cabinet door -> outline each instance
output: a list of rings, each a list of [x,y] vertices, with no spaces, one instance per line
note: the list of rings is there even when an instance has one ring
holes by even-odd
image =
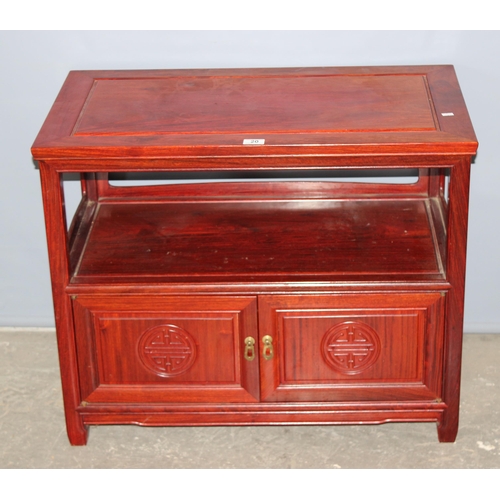
[[[265,401],[434,401],[440,398],[443,336],[443,295],[439,293],[374,294],[367,293],[323,296],[264,296],[259,299],[259,314],[261,361],[261,398]]]
[[[87,403],[105,402],[128,403],[211,402],[251,402],[259,399],[258,356],[251,360],[251,346],[245,345],[245,338],[257,335],[256,299],[251,297],[206,297],[200,296],[178,297],[89,295],[75,297],[74,308],[82,397]]]

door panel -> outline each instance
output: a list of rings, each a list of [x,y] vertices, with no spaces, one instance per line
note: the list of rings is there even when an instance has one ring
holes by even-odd
[[[267,401],[336,401],[433,400],[439,397],[441,356],[440,342],[443,332],[441,309],[443,300],[441,293],[401,294],[357,294],[337,296],[266,296],[259,299],[259,316],[262,354],[261,358],[261,398]],[[274,357],[269,360],[264,359],[264,344],[262,340],[265,335],[272,336]]]
[[[245,338],[251,335],[256,336],[256,298],[224,297],[125,297],[88,295],[78,297],[74,302],[81,376],[84,381],[85,393],[83,398],[88,402],[198,402],[257,401],[259,396],[258,379],[258,359],[251,361],[245,359]]]

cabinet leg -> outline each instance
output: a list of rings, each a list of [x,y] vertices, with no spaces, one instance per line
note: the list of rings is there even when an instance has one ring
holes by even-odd
[[[67,433],[71,446],[83,446],[87,444],[88,436],[88,426],[83,425],[81,418],[77,414],[75,418],[66,417],[66,421]]]
[[[438,425],[438,436],[440,442],[455,442],[458,430],[460,398],[460,380],[463,334],[463,324],[466,255],[470,169],[470,160],[463,159],[453,167],[450,179],[449,192],[447,256],[446,270],[447,278],[452,286],[447,295],[446,310],[442,398],[447,406]]]
[[[448,410],[444,412],[442,417],[437,426],[437,430],[439,442],[443,443],[448,442],[450,443],[455,442],[457,436],[458,430],[458,414],[455,412],[451,412]]]

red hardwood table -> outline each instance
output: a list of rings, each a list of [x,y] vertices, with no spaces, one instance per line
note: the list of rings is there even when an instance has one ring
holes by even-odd
[[[85,445],[90,424],[177,425],[364,424],[404,421],[436,421],[440,441],[455,441],[458,423],[470,165],[478,145],[452,66],[122,71],[71,71],[33,146],[32,153],[40,166],[67,431],[72,445]],[[70,224],[66,224],[63,179],[77,172],[81,178],[82,198]]]

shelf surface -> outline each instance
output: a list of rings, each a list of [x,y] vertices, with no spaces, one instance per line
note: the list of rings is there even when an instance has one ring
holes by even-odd
[[[184,282],[321,281],[420,280],[443,279],[442,266],[427,200],[366,200],[256,202],[204,202],[182,203],[172,202],[100,203],[89,234],[79,236],[86,239],[72,283],[158,281],[163,282]]]
[[[283,156],[391,154],[475,154],[477,142],[452,66],[407,66],[403,67],[370,67],[122,71],[76,71],[70,73],[32,149],[36,160],[64,158],[199,158]]]

